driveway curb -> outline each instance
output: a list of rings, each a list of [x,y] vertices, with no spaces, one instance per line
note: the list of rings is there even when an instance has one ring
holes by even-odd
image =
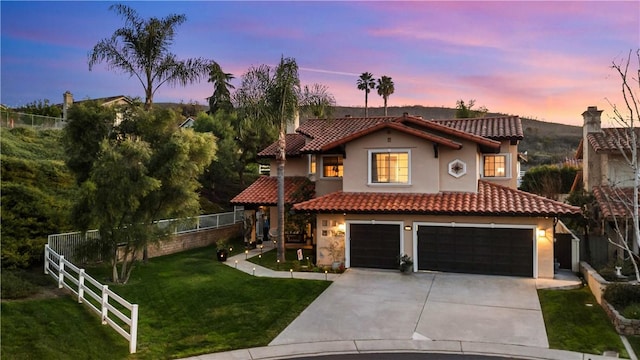
[[[226,352],[206,354],[187,358],[182,360],[268,360],[289,359],[313,356],[348,354],[398,353],[441,353],[467,355],[486,355],[504,357],[515,357],[519,359],[544,360],[611,360],[611,357],[560,350],[522,346],[454,341],[391,340],[357,340],[353,341],[337,341],[268,346],[237,350]]]

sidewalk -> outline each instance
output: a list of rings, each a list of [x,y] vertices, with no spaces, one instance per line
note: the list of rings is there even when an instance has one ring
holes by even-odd
[[[333,273],[307,272],[285,271],[275,271],[255,264],[248,261],[247,260],[252,257],[257,256],[262,252],[275,251],[273,242],[268,241],[263,244],[263,249],[258,248],[250,250],[246,253],[239,254],[228,258],[224,264],[230,267],[233,267],[248,274],[260,277],[285,278],[290,278],[314,280],[325,280],[332,281],[341,275]]]

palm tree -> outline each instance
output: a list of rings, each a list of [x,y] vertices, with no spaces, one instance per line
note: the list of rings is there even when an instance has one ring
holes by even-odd
[[[233,108],[231,101],[231,96],[230,89],[234,89],[234,86],[229,82],[235,77],[230,73],[225,73],[217,62],[213,62],[210,67],[208,82],[214,83],[214,91],[211,97],[209,97],[209,110],[210,114],[215,114],[218,110],[222,109],[228,112]]]
[[[384,115],[387,116],[387,105],[388,97],[395,92],[394,83],[391,77],[386,76],[382,76],[381,78],[377,80],[377,89],[378,95],[382,96],[384,101]]]
[[[211,61],[201,58],[192,58],[184,60],[178,60],[175,55],[168,50],[174,39],[176,27],[186,21],[186,16],[182,14],[173,14],[161,19],[156,18],[142,19],[134,9],[122,4],[109,6],[114,11],[125,20],[125,26],[116,30],[111,37],[100,40],[88,55],[89,71],[97,63],[106,62],[109,69],[120,69],[131,76],[135,76],[143,86],[145,94],[145,109],[151,109],[153,101],[153,97],[158,88],[164,84],[179,85],[183,86],[198,81],[208,73],[210,69]]]
[[[365,91],[365,117],[368,117],[368,95],[371,90],[375,88],[375,81],[373,77],[373,73],[365,72],[360,75],[360,76],[357,82],[357,89]]]
[[[277,165],[277,173],[278,197],[277,201],[278,221],[278,232],[277,257],[281,262],[285,262],[284,230],[285,222],[284,186],[285,176],[284,171],[286,159],[286,124],[292,121],[298,110],[298,95],[300,92],[300,82],[298,72],[298,67],[295,59],[289,58],[281,58],[280,64],[276,68],[273,80],[267,94],[274,118],[279,124],[278,151],[276,155]]]

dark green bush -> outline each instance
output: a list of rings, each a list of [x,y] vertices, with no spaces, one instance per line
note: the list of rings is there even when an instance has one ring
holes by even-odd
[[[612,305],[617,309],[623,309],[628,306],[635,304],[640,304],[640,285],[635,285],[627,283],[615,283],[607,286],[607,287],[604,293],[604,299]]]
[[[22,272],[3,270],[1,274],[1,293],[2,299],[20,299],[28,297],[34,294],[38,291],[38,287],[21,275]]]

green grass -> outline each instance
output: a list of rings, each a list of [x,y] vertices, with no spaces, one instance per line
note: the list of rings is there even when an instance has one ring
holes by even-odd
[[[295,271],[321,271],[321,269],[314,266],[313,251],[309,250],[303,249],[303,260],[298,262],[296,249],[286,249],[285,254],[285,258],[287,261],[283,263],[277,262],[277,251],[274,249],[265,252],[260,256],[255,256],[249,259],[250,262],[277,271],[288,271],[292,269]],[[304,269],[303,266],[307,266]]]
[[[627,336],[627,338],[636,355],[640,355],[640,335],[636,335],[638,336]]]
[[[2,302],[1,309],[1,351],[3,359],[106,359],[123,359],[127,357],[128,351],[128,345],[125,340],[109,327],[100,325],[99,317],[93,314],[86,308],[78,304],[69,296],[59,298],[38,300]]]
[[[580,289],[568,290],[538,290],[539,297],[545,322],[550,348],[601,355],[605,351],[612,350],[617,352],[624,357],[629,357],[621,340],[603,309],[596,302],[588,287],[584,287]]]
[[[210,247],[154,259],[135,269],[127,285],[110,285],[112,289],[129,301],[139,304],[139,353],[135,358],[148,359],[183,357],[206,353],[266,345],[278,334],[328,286],[329,282],[288,279],[257,278],[231,268],[215,260],[215,249]]]
[[[108,284],[109,288],[132,303],[139,305],[138,354],[128,355],[128,342],[109,327],[100,325],[99,318],[75,302],[72,295],[53,300],[32,300],[2,304],[2,355],[13,354],[10,358],[23,359],[47,358],[52,359],[104,358],[115,359],[166,359],[192,356],[200,354],[266,345],[321,293],[329,286],[330,282],[293,279],[259,278],[243,273],[216,261],[214,246],[148,260],[147,264],[137,264],[127,285]],[[87,269],[89,274],[105,284],[110,268]],[[64,335],[59,346],[54,331]],[[59,318],[52,318],[57,311]],[[69,353],[69,348],[77,351]]]

